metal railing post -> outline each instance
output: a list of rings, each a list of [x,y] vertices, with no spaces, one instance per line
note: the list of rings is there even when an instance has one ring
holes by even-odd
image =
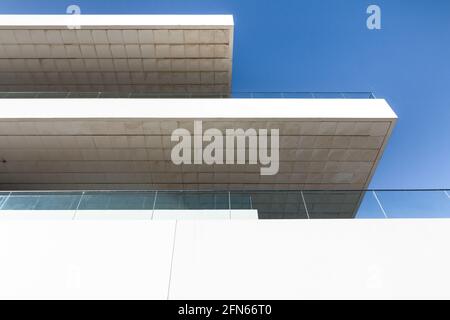
[[[375,191],[372,191],[373,195],[375,198],[385,218],[388,219],[388,217],[380,201],[379,200],[379,199]]]
[[[0,210],[2,210],[5,204],[8,200],[10,197],[12,193],[13,192],[9,192],[8,196],[5,198],[0,207]]]
[[[84,196],[85,192],[84,190],[81,195],[79,200],[75,209],[74,216],[73,214],[72,220],[75,220],[78,210]]]
[[[154,217],[154,213],[157,199],[158,193],[158,189],[157,191],[156,189],[155,194],[152,210],[152,217],[151,215],[152,219],[151,219],[152,221]]]
[[[231,193],[232,192],[228,191],[228,196],[229,212],[229,217],[231,221]]]
[[[303,202],[306,213],[308,219],[310,219],[310,217],[306,203],[304,196],[303,191],[300,191],[301,195],[302,201]]]

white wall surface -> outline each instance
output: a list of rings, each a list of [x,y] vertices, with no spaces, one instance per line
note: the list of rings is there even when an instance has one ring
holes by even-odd
[[[126,27],[137,26],[141,28],[146,27],[169,27],[176,28],[180,26],[192,26],[197,28],[202,26],[206,28],[214,26],[234,26],[233,15],[140,15],[86,15],[0,15],[0,26],[5,26],[9,27],[16,26],[33,26],[38,27],[63,26],[72,25],[75,21],[78,26],[101,26],[105,27],[118,26]]]
[[[188,221],[0,221],[0,298],[100,298],[185,299],[229,298],[233,299],[368,298],[450,298],[450,255],[448,249],[450,237],[450,220],[439,219],[431,220],[352,220]]]
[[[65,99],[10,99],[2,101],[4,108],[0,108],[0,120],[4,120],[57,119],[147,119],[229,119],[233,120],[242,119],[262,119],[295,121],[295,119],[306,120],[329,120],[337,119],[371,121],[378,121],[385,120],[393,122],[398,118],[385,99],[244,99],[88,99]]]
[[[232,209],[234,210],[50,210],[1,210],[0,215],[0,221],[5,220],[67,220],[129,220],[211,220],[218,220],[230,219],[234,220],[241,219],[258,219],[258,211],[250,209],[245,210]]]

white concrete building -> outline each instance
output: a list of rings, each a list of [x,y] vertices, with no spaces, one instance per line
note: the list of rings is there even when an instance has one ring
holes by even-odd
[[[52,16],[0,15],[0,239],[0,298],[200,298],[392,298],[449,297],[448,257],[442,254],[449,223],[441,220],[340,220],[320,218],[354,218],[360,206],[385,218],[393,214],[383,193],[374,191],[371,199],[364,196],[398,118],[388,103],[369,94],[345,93],[302,93],[254,94],[235,93],[231,90],[234,22],[230,15],[104,15]],[[257,133],[257,149],[250,144],[253,134],[247,135],[244,147],[223,148],[223,159],[231,150],[235,161],[241,149],[247,158],[242,164],[173,163],[172,152],[177,142],[170,138],[180,127],[193,135],[192,140],[201,135],[200,145],[192,145],[191,159],[211,143],[212,132],[243,129]],[[272,175],[262,175],[261,149],[260,130],[278,130],[278,171]],[[441,211],[450,212],[450,197],[448,191],[432,194]],[[201,121],[202,132],[195,132],[195,121]],[[256,163],[251,163],[251,153],[258,156]],[[416,251],[404,250],[412,244]]]

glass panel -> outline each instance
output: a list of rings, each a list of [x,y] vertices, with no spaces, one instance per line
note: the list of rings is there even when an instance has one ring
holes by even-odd
[[[224,97],[224,94],[222,93],[199,93],[189,94],[185,93],[178,96],[180,98],[207,98],[205,99],[212,98],[219,98]]]
[[[357,213],[356,218],[363,219],[372,219],[385,218],[385,216],[378,203],[373,192],[374,191],[366,191],[365,193],[364,191],[363,199],[361,203]]]
[[[338,92],[320,92],[318,93],[314,93],[314,97],[316,98],[325,99],[341,99],[343,98],[343,94]]]
[[[129,96],[129,98],[160,98],[161,95],[157,93],[131,93]]]
[[[8,192],[0,192],[0,209],[2,209],[3,205],[4,205],[6,200],[7,200],[10,193]]]
[[[62,92],[41,92],[36,94],[35,98],[66,98],[68,95],[68,93]]]
[[[204,209],[229,209],[228,192],[193,192],[189,191],[185,192],[171,191],[163,191],[158,193],[155,205],[155,209],[179,210]]]
[[[286,98],[296,98],[300,99],[304,98],[305,99],[309,99],[314,98],[314,94],[311,92],[283,92],[283,97]]]
[[[444,191],[377,191],[376,193],[384,210],[388,218],[446,218],[450,217],[450,200]]]
[[[370,99],[375,97],[371,92],[203,92],[205,93],[197,92],[0,92],[0,98],[303,98],[307,99],[316,98],[334,98],[357,99]]]
[[[230,203],[231,209],[240,209],[238,210],[252,209],[252,195],[248,193],[235,192],[231,192],[230,195]]]
[[[10,92],[6,94],[5,98],[34,98],[37,96],[37,92]]]
[[[253,98],[282,98],[283,94],[279,92],[257,92],[253,94]]]
[[[252,98],[253,96],[253,94],[249,92],[232,92],[231,95],[232,98]]]
[[[96,98],[100,95],[99,94],[98,92],[70,92],[69,94],[68,92],[67,98]]]
[[[359,200],[363,194],[363,191],[303,191],[303,194],[308,211],[309,217],[312,219],[323,219],[354,218],[355,216]]]
[[[271,192],[261,191],[256,191],[254,192],[231,192],[230,200],[231,204],[231,209],[257,209],[259,219],[307,219],[307,214],[299,191],[275,191]]]
[[[374,97],[373,93],[369,92],[343,92],[342,94],[342,98],[351,99],[373,99]]]
[[[39,199],[39,196],[11,196],[5,203],[2,208],[2,210],[34,210]]]
[[[342,218],[385,218],[384,210],[388,218],[450,218],[450,191],[439,190],[427,191],[396,191],[391,191],[234,191],[230,192],[198,191],[159,191],[155,199],[156,191],[112,191],[82,192],[10,192],[0,192],[0,210],[73,210],[77,209],[82,210],[152,210],[155,204],[155,209],[187,210],[242,209],[252,209],[257,210],[260,219],[305,219],[309,218],[313,219]]]
[[[152,210],[154,204],[155,192],[140,192],[113,191],[109,192],[85,192],[78,208],[78,210]]]
[[[130,95],[130,93],[124,92],[101,92],[99,96],[101,98],[128,98]]]
[[[81,197],[81,192],[68,193],[56,192],[37,193],[19,192],[13,192],[6,200],[2,208],[4,210],[75,210]]]

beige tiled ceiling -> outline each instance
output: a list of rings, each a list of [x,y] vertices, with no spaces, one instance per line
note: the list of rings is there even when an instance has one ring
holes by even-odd
[[[57,120],[36,119],[16,121],[1,121],[0,126],[0,189],[81,189],[85,188],[116,189],[216,189],[220,190],[279,189],[362,189],[366,187],[393,124],[387,120],[372,121],[350,120],[328,121],[280,120],[273,124],[258,120],[226,120],[204,121],[204,128],[209,126],[233,128],[276,128],[280,130],[280,166],[278,174],[273,176],[260,176],[260,165],[174,165],[171,161],[170,152],[175,143],[170,141],[170,135],[173,129],[179,127],[188,128],[190,121],[183,119],[147,119]]]
[[[178,25],[154,26],[150,25],[94,26],[84,25],[79,29],[69,29],[65,26],[8,26],[0,25],[0,91],[106,91],[195,93],[200,92],[226,93],[230,91],[232,58],[233,25],[218,26],[204,25],[199,20],[199,25]]]
[[[242,197],[243,201],[252,201],[253,207],[257,208],[260,218],[352,218],[364,193],[359,191],[367,187],[393,126],[393,121],[388,119],[355,120],[347,119],[328,121],[297,119],[278,119],[275,123],[262,120],[237,119],[203,120],[204,127],[213,126],[220,128],[272,128],[280,130],[280,161],[279,172],[272,176],[260,176],[260,165],[245,164],[241,165],[174,165],[170,158],[171,149],[175,143],[170,141],[171,130],[178,127],[187,128],[193,123],[188,119],[66,119],[0,120],[0,190],[64,190],[89,189],[104,190],[113,189],[136,190],[235,190],[240,191],[232,197]],[[299,190],[357,190],[353,192],[330,192],[318,193]],[[302,197],[307,205],[305,209]]]

